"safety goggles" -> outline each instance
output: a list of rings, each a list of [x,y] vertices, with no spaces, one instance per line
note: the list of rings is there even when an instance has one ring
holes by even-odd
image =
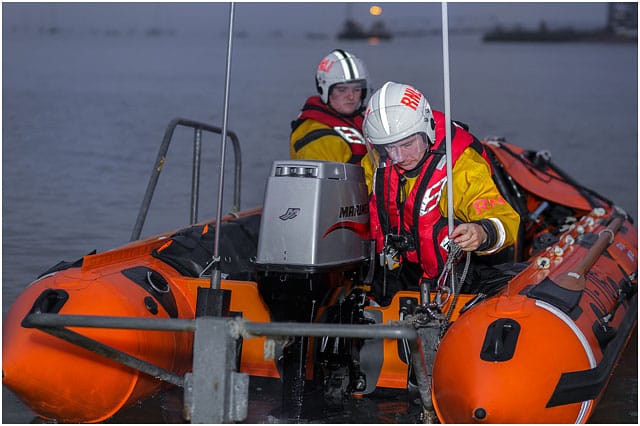
[[[415,134],[400,141],[390,144],[384,146],[385,151],[393,163],[400,163],[408,159],[418,159],[426,149],[427,145],[420,134]]]
[[[353,93],[357,96],[360,96],[362,92],[366,87],[366,82],[364,80],[360,81],[346,83],[337,83],[331,87],[331,93],[336,93],[341,95],[345,95]]]

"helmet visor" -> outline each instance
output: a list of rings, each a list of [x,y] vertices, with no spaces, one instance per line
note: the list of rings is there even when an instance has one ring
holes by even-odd
[[[419,163],[428,147],[422,134],[418,133],[394,143],[383,145],[383,149],[390,160],[392,164],[397,164],[404,168],[411,169],[411,165]]]
[[[345,97],[352,96],[362,102],[365,99],[367,91],[367,84],[366,80],[352,80],[350,81],[337,83],[331,86],[329,90],[329,96],[336,95],[341,97]]]

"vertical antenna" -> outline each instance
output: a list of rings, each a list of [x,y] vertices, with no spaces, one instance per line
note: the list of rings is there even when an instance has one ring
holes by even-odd
[[[213,255],[212,259],[213,265],[211,276],[211,289],[220,289],[220,277],[221,279],[219,248],[219,237],[221,225],[221,215],[223,200],[224,174],[227,132],[228,112],[230,77],[231,61],[232,41],[234,14],[235,2],[230,2],[226,64],[225,81],[222,131],[221,138],[220,161],[220,169],[218,195],[215,228]]]
[[[446,149],[447,194],[448,206],[448,236],[452,235],[454,224],[453,199],[452,158],[451,139],[450,85],[449,76],[449,57],[448,34],[448,23],[447,4],[445,0],[442,3],[442,29],[443,51],[444,81],[445,120],[446,131],[445,135]]]
[[[450,89],[449,72],[449,56],[448,33],[448,21],[447,4],[445,0],[442,3],[442,28],[443,50],[444,89],[445,111],[445,125],[446,131],[445,135],[446,151],[447,192],[447,206],[448,210],[447,214],[448,222],[448,236],[451,237],[454,227],[453,189],[452,162],[451,133]],[[455,283],[456,279],[452,264],[452,269],[450,272],[450,285],[452,300],[456,300],[456,287]],[[448,252],[451,253],[451,248]]]

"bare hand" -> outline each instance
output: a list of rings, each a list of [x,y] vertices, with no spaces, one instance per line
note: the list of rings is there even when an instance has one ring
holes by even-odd
[[[463,223],[455,228],[450,238],[464,251],[470,252],[477,250],[480,245],[486,241],[487,237],[486,233],[480,225],[473,223]]]

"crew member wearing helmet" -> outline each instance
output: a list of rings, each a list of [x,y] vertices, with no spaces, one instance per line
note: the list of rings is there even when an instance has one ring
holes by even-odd
[[[376,164],[370,207],[370,223],[372,239],[376,239],[376,249],[387,270],[396,270],[396,280],[389,280],[391,294],[382,294],[383,301],[397,291],[419,284],[420,279],[435,282],[442,272],[447,258],[448,224],[447,216],[445,118],[443,113],[432,110],[426,98],[411,85],[388,82],[370,98],[365,114],[364,131],[367,146]],[[451,131],[454,222],[456,227],[450,237],[463,251],[484,255],[495,253],[514,243],[517,235],[520,219],[516,212],[501,195],[491,177],[491,167],[481,143],[461,125],[452,121]],[[374,285],[374,294],[381,290]]]
[[[363,159],[368,154],[362,132],[363,110],[368,88],[368,74],[364,62],[354,55],[341,49],[336,49],[323,58],[317,68],[316,77],[316,87],[319,95],[308,98],[296,120],[291,123],[292,129],[290,140],[290,158],[332,161],[363,165]],[[370,188],[372,169],[369,164],[364,166],[368,187]]]

